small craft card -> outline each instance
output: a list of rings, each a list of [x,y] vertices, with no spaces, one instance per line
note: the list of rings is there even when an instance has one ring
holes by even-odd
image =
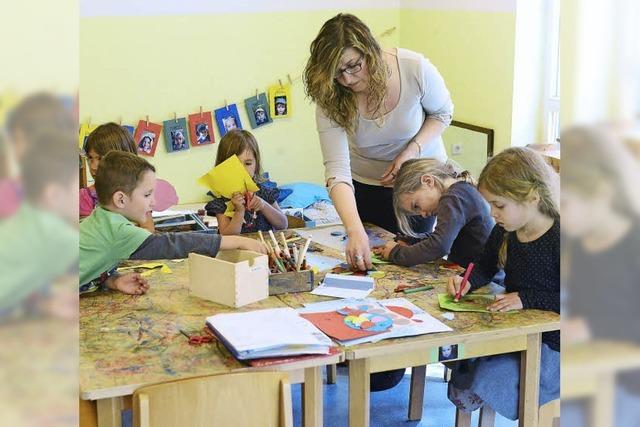
[[[256,193],[259,189],[237,156],[233,155],[223,162],[216,166],[197,180],[198,184],[204,185],[210,189],[216,197],[223,197],[230,199],[234,193],[239,192],[244,193],[247,191]]]
[[[489,313],[486,307],[495,301],[495,296],[486,294],[469,294],[462,296],[458,302],[454,302],[454,297],[449,294],[438,294],[438,300],[440,308],[452,311],[465,312],[476,312]]]
[[[291,94],[291,87],[289,84],[285,85],[278,84],[269,87],[268,94],[269,92],[269,101],[271,116],[273,118],[281,118],[290,117],[292,113]]]
[[[200,111],[199,113],[190,114],[188,117],[188,123],[190,139],[192,145],[197,146],[215,143],[213,132],[212,117],[211,112],[204,112]]]
[[[186,120],[185,118],[177,118],[175,119],[167,120],[163,122],[165,140],[167,148],[167,152],[172,152],[185,150],[189,150],[188,130]]]
[[[80,125],[79,136],[79,146],[86,154],[86,142],[87,138],[89,135],[97,126],[89,123],[83,123]]]
[[[132,125],[121,125],[124,129],[128,131],[131,134],[132,138],[135,132],[135,127]]]
[[[154,156],[158,142],[159,137],[162,131],[162,125],[144,120],[140,120],[137,127],[134,135],[134,139],[138,147],[138,152],[143,155]]]
[[[252,129],[253,129],[272,123],[272,119],[269,110],[269,104],[265,93],[262,93],[244,100],[247,113]]]
[[[221,136],[223,136],[229,131],[233,129],[242,129],[242,126],[236,104],[233,104],[214,110],[217,125]]]

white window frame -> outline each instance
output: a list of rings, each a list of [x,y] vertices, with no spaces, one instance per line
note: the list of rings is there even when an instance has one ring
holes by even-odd
[[[546,37],[543,61],[545,65],[544,76],[543,117],[543,121],[544,138],[546,143],[553,144],[559,142],[560,120],[560,0],[543,0],[546,25]]]

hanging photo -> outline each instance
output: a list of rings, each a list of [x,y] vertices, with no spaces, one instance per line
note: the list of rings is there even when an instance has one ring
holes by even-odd
[[[164,132],[167,149],[167,152],[172,152],[185,150],[189,150],[188,130],[186,120],[185,118],[178,118],[174,119],[163,121]]]
[[[214,110],[217,125],[221,136],[223,136],[229,131],[233,129],[242,129],[242,127],[239,116],[236,104],[233,104]]]
[[[134,139],[138,147],[138,152],[143,155],[154,156],[156,149],[159,137],[162,131],[162,125],[156,123],[148,122],[145,120],[140,120],[135,132]]]
[[[269,101],[271,116],[273,118],[279,118],[290,117],[292,113],[291,96],[290,97],[291,85],[282,85],[280,84],[269,87]]]
[[[80,125],[79,136],[79,146],[86,154],[86,142],[87,138],[92,131],[97,127],[97,125],[93,125],[89,123],[83,123]]]
[[[262,93],[244,100],[247,113],[252,129],[254,129],[273,122],[269,113],[269,104],[265,93]]]
[[[211,112],[201,112],[188,115],[188,125],[191,145],[196,146],[214,143],[215,142],[213,133],[212,118]]]
[[[133,138],[135,131],[135,127],[132,125],[121,125],[122,127],[123,128],[128,131],[131,135]]]

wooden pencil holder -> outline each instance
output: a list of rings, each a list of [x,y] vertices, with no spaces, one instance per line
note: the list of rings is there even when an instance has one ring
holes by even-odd
[[[214,258],[193,253],[189,254],[190,286],[191,294],[217,303],[236,308],[268,298],[269,294],[269,273],[267,256],[256,252],[243,250],[221,250]]]
[[[314,274],[312,270],[304,270],[302,271],[292,271],[281,273],[273,273],[269,275],[269,295],[278,295],[288,293],[306,292],[313,290],[314,280]]]

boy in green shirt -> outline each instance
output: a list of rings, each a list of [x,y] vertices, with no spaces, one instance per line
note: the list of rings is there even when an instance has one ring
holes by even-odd
[[[106,287],[129,294],[144,294],[148,289],[148,282],[137,273],[117,274],[114,270],[123,259],[174,259],[185,258],[191,252],[212,256],[216,255],[219,249],[244,249],[266,254],[266,247],[256,240],[237,236],[226,236],[198,233],[163,233],[153,234],[146,230],[135,225],[144,222],[154,207],[154,191],[156,183],[155,168],[143,158],[127,152],[111,151],[102,158],[95,179],[95,186],[99,204],[90,216],[80,224],[80,293],[95,291],[99,287]]]

